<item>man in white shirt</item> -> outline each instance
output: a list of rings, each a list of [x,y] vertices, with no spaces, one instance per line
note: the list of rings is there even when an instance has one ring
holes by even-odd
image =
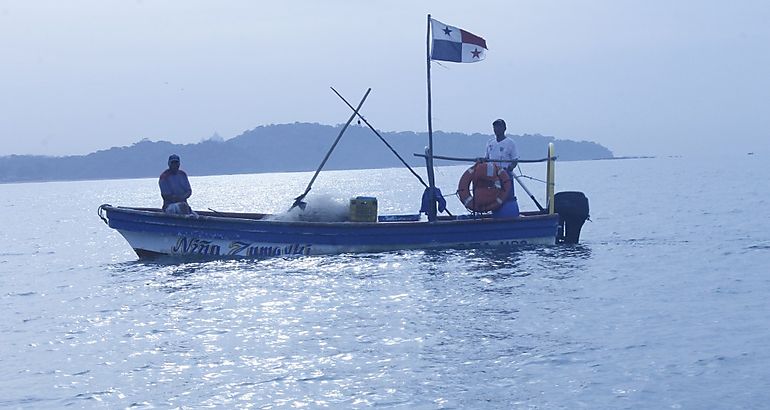
[[[493,127],[495,138],[490,139],[486,146],[486,159],[511,161],[513,162],[495,162],[500,168],[504,168],[511,174],[516,165],[519,158],[517,148],[513,140],[505,136],[506,127],[505,120],[498,119],[493,122]]]
[[[519,157],[515,142],[510,138],[505,136],[506,126],[505,120],[498,119],[493,122],[493,130],[496,137],[489,140],[486,146],[486,154],[485,158],[493,161],[501,168],[506,169],[509,175],[511,183],[510,196],[505,203],[512,202],[507,208],[516,215],[518,215],[518,205],[514,194],[513,181],[513,170],[517,165]],[[498,162],[499,159],[506,162]]]

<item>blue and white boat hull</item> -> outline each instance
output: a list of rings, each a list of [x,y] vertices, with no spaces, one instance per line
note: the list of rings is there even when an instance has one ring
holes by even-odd
[[[557,214],[525,216],[518,218],[443,218],[435,222],[398,220],[385,222],[296,222],[271,220],[260,214],[231,214],[200,212],[196,215],[171,215],[152,209],[115,207],[103,204],[99,209],[103,219],[123,236],[141,258],[164,256],[218,258],[263,258],[280,256],[336,254],[354,252],[378,252],[407,249],[518,247],[526,245],[555,245],[559,218]]]

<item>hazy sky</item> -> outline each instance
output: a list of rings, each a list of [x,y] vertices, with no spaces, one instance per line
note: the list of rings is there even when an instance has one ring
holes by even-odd
[[[0,154],[81,154],[147,139],[195,143],[216,133],[227,139],[260,125],[293,122],[343,123],[351,113],[328,88],[332,85],[352,101],[358,101],[368,86],[374,89],[362,111],[375,127],[388,131],[426,131],[426,14],[484,37],[489,47],[486,60],[476,64],[433,63],[434,130],[491,133],[491,120],[505,117],[510,134],[533,133],[600,142],[619,155],[687,154],[690,150],[720,152],[770,152],[770,1],[642,0],[415,1],[411,0],[324,1],[168,0],[0,0]]]

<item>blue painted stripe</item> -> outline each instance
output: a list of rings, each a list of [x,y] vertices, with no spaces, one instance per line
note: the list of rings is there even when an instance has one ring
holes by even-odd
[[[434,39],[432,48],[431,59],[454,62],[462,62],[462,43],[450,41]]]
[[[523,219],[494,219],[460,220],[431,222],[319,223],[266,221],[237,218],[202,217],[197,218],[169,215],[158,212],[138,211],[122,208],[106,208],[110,227],[120,230],[188,236],[201,238],[273,243],[306,243],[328,245],[418,245],[502,240],[520,240],[530,238],[555,237],[559,215],[547,215]]]

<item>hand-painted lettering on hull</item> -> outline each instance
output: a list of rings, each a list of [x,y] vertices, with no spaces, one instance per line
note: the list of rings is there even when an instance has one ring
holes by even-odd
[[[239,257],[250,257],[254,258],[299,255],[311,255],[312,244],[301,244],[297,243],[289,244],[269,244],[255,243],[240,241],[232,241],[221,246],[217,241],[205,240],[197,238],[182,236],[177,239],[176,243],[171,250],[172,254],[185,255],[216,256]],[[225,253],[221,252],[223,248],[227,251]]]
[[[220,255],[220,246],[215,244],[208,240],[203,240],[195,238],[181,237],[177,240],[176,245],[172,248],[172,252],[176,254],[197,255],[207,255],[216,256]]]
[[[303,255],[324,255],[357,252],[383,252],[395,250],[482,247],[511,247],[537,245],[554,245],[560,216],[548,214],[496,219],[490,218],[441,220],[434,222],[395,220],[375,223],[329,222],[310,223],[306,222],[271,221],[249,215],[223,216],[218,214],[201,212],[197,217],[167,215],[161,211],[116,207],[103,205],[100,209],[109,221],[109,226],[119,231],[141,258],[167,255],[171,256],[197,258],[261,258]]]

